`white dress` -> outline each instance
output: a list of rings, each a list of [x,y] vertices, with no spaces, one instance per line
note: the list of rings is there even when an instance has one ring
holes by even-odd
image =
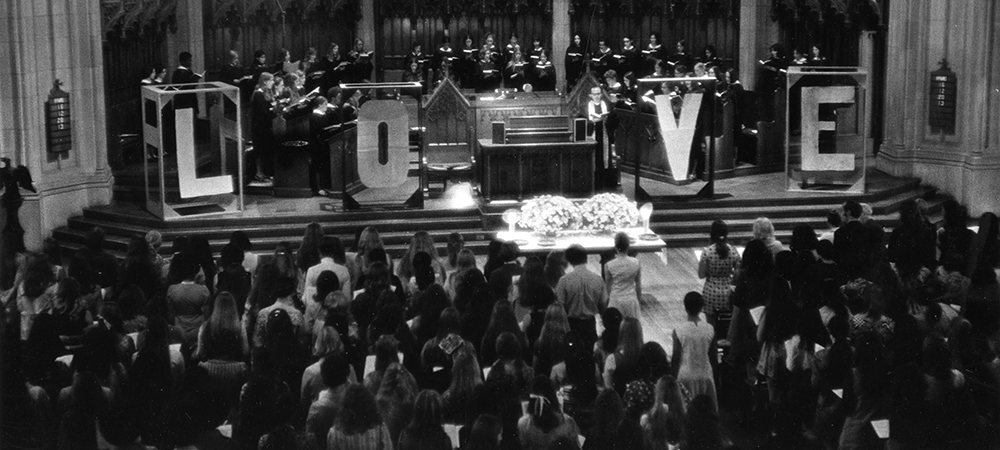
[[[710,362],[708,353],[715,336],[715,331],[711,324],[702,320],[697,322],[685,321],[674,330],[682,347],[681,364],[678,371],[677,381],[685,389],[692,399],[696,396],[702,394],[708,395],[717,409],[717,398],[712,368]]]
[[[622,313],[623,317],[639,318],[640,307],[636,292],[636,278],[641,269],[637,258],[626,256],[619,256],[606,263],[604,268],[606,279],[611,279],[611,289],[609,295],[609,307],[617,308]]]

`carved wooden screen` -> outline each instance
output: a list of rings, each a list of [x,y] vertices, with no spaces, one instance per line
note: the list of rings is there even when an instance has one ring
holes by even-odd
[[[469,159],[472,134],[471,130],[473,119],[470,103],[461,93],[455,84],[449,79],[445,79],[429,98],[425,107],[425,114],[427,130],[427,158],[429,163],[453,163],[464,157],[466,163]]]
[[[227,63],[229,50],[236,50],[240,56],[242,65],[249,66],[253,61],[253,54],[257,49],[265,52],[268,65],[274,64],[279,50],[283,48],[291,51],[291,61],[299,61],[309,47],[315,48],[320,59],[327,53],[330,43],[335,42],[340,45],[341,55],[346,55],[351,48],[358,13],[357,2],[341,0],[306,0],[302,1],[282,0],[204,0],[204,38],[205,64],[210,72],[218,71]]]
[[[739,0],[570,0],[571,30],[566,33],[580,33],[588,50],[592,53],[596,51],[599,37],[604,37],[609,40],[608,44],[615,52],[621,49],[623,36],[632,35],[636,48],[643,49],[648,45],[650,36],[653,32],[661,32],[662,42],[668,54],[674,54],[676,42],[683,39],[688,41],[687,53],[697,58],[703,56],[705,45],[714,45],[720,58],[725,66],[738,68],[739,38]],[[567,49],[555,49],[561,53]]]
[[[141,134],[140,81],[148,75],[154,65],[166,65],[167,59],[165,45],[167,33],[172,32],[172,2],[157,3],[152,0],[132,1],[102,1],[103,63],[106,119],[110,161],[114,166],[119,156],[120,135]]]
[[[859,37],[862,30],[876,30],[881,22],[880,5],[873,0],[830,0],[826,1],[812,0],[799,1],[789,0],[775,0],[772,5],[772,19],[778,22],[780,31],[779,42],[785,46],[787,57],[791,58],[793,49],[800,48],[808,52],[813,45],[819,44],[830,66],[856,66],[859,62]]]
[[[452,47],[457,50],[463,46],[464,35],[471,35],[475,46],[479,49],[483,44],[487,33],[495,34],[495,44],[499,49],[507,45],[511,32],[516,33],[523,49],[530,48],[533,37],[541,37],[544,48],[551,48],[551,0],[375,0],[377,45],[376,56],[380,61],[379,67],[386,70],[404,70],[406,55],[410,53],[413,43],[421,44],[423,52],[428,57],[433,56],[447,30]]]

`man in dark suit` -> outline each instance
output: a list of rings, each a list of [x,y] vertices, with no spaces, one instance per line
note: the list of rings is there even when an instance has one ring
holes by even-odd
[[[499,256],[503,264],[491,272],[488,281],[494,300],[506,299],[508,295],[508,291],[513,283],[513,277],[523,275],[523,269],[517,261],[520,251],[517,243],[511,241],[507,241],[502,244],[499,252]]]
[[[879,249],[882,245],[883,232],[880,226],[869,226],[862,222],[863,208],[857,201],[847,201],[843,207],[843,215],[846,222],[834,233],[834,255],[839,268],[851,279],[862,277],[868,277],[874,265],[882,253]]]

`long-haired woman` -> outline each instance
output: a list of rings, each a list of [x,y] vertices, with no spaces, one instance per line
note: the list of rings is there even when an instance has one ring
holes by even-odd
[[[665,375],[658,380],[656,386],[656,395],[652,408],[640,419],[640,424],[643,428],[647,445],[651,448],[663,448],[676,447],[682,439],[684,416],[684,402],[679,384],[673,376]]]
[[[568,262],[563,251],[554,251],[549,253],[546,257],[544,270],[546,279],[550,287],[554,290],[559,280],[566,274],[566,270],[568,266]]]
[[[538,376],[532,381],[531,392],[528,404],[528,412],[518,422],[519,437],[523,448],[541,448],[546,449],[560,438],[567,437],[573,441],[577,440],[579,430],[573,418],[563,413],[550,380],[544,376]]]
[[[532,346],[537,339],[542,328],[546,311],[556,300],[556,296],[546,277],[545,268],[541,260],[535,256],[527,258],[523,267],[524,271],[519,280],[515,283],[510,295],[516,316],[519,324],[527,322],[526,332],[528,341]]]
[[[642,295],[641,280],[641,267],[637,258],[628,255],[630,244],[628,235],[623,232],[618,232],[614,240],[616,254],[615,258],[605,264],[603,269],[606,282],[606,287],[609,297],[609,306],[618,308],[625,317],[639,317],[640,307],[640,300]]]
[[[706,315],[711,323],[715,322],[718,311],[729,310],[728,301],[733,289],[733,278],[739,268],[741,256],[736,248],[728,242],[728,226],[723,220],[716,220],[711,224],[710,235],[710,245],[703,250],[699,262],[698,277],[706,280],[702,292],[705,303],[705,309]]]
[[[567,338],[570,330],[564,306],[558,305],[550,305],[545,314],[545,321],[534,348],[533,368],[535,373],[539,375],[547,376],[552,372],[552,367],[565,361],[566,355]]]
[[[643,337],[642,326],[637,318],[625,318],[622,323],[619,338],[618,346],[615,352],[606,358],[604,370],[604,379],[605,387],[623,392],[626,384],[634,379],[640,353],[644,342]]]
[[[325,235],[322,226],[316,222],[311,222],[306,228],[300,245],[296,255],[296,264],[300,271],[304,272],[320,262],[319,245],[321,238]]]
[[[497,359],[496,350],[496,342],[501,334],[507,332],[514,334],[518,339],[522,348],[527,348],[527,341],[525,335],[520,328],[513,310],[510,303],[501,301],[494,305],[491,317],[480,347],[480,359],[484,365],[491,365]]]
[[[444,413],[441,396],[434,390],[423,390],[417,396],[414,406],[413,420],[402,432],[399,439],[398,450],[451,450],[453,445],[449,437],[442,427]]]
[[[273,264],[277,267],[281,276],[291,278],[299,282],[304,275],[304,272],[300,271],[297,266],[292,252],[291,245],[286,241],[281,241],[276,247],[272,259]]]
[[[402,280],[408,280],[415,275],[413,259],[419,252],[426,252],[431,258],[431,266],[433,269],[436,282],[444,283],[444,266],[440,260],[433,239],[429,233],[425,231],[418,231],[412,236],[408,249],[400,260],[396,270],[396,275]]]
[[[411,421],[414,403],[418,390],[416,380],[403,366],[397,363],[393,363],[386,370],[376,397],[377,406],[390,437],[390,442],[398,442],[400,433]]]
[[[468,417],[468,403],[473,397],[476,387],[483,384],[482,372],[474,354],[463,353],[456,356],[453,361],[451,384],[441,397],[444,405],[445,416],[450,422],[462,424],[468,422],[473,418]]]
[[[370,263],[369,254],[372,250],[379,249],[384,249],[383,243],[380,237],[379,233],[375,227],[370,226],[363,229],[356,243],[356,264],[363,274],[367,274]]]
[[[200,327],[197,337],[197,345],[192,358],[196,360],[207,360],[222,357],[233,357],[238,361],[245,360],[249,353],[249,345],[245,331],[242,327],[240,317],[237,312],[235,297],[228,292],[221,292],[216,296],[213,308],[208,320]],[[233,348],[240,349],[237,355],[224,354]]]
[[[454,299],[457,295],[457,290],[459,282],[464,276],[466,272],[472,269],[477,269],[475,254],[471,250],[462,248],[458,253],[454,264],[454,270],[449,275],[444,287],[450,298]]]

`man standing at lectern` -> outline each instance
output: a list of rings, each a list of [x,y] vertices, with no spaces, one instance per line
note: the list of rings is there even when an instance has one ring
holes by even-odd
[[[591,89],[590,96],[591,100],[588,104],[588,135],[593,135],[597,143],[595,153],[595,191],[600,192],[613,191],[617,189],[616,156],[612,147],[605,139],[605,122],[610,112],[608,104],[602,100],[603,94],[600,87],[595,86]]]

